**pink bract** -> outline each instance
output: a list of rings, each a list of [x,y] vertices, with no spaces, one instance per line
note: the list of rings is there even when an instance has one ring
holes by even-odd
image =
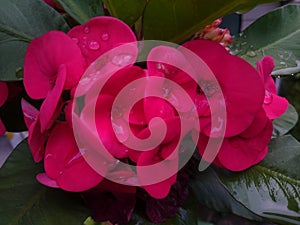
[[[74,138],[72,129],[67,122],[59,122],[53,129],[50,135],[46,146],[44,164],[45,170],[47,175],[50,179],[55,181],[60,188],[68,191],[79,192],[87,190],[94,187],[101,182],[103,178],[89,166],[83,157],[77,146],[76,142]]]
[[[132,31],[129,26],[122,21],[118,19],[113,17],[104,16],[91,18],[85,25],[77,26],[71,29],[68,34],[79,47],[86,60],[87,64],[89,65],[98,58],[98,57],[112,49],[122,44],[137,41],[135,35]]]
[[[225,100],[227,116],[227,125],[225,135],[227,137],[234,136],[244,131],[253,121],[256,114],[261,108],[264,98],[264,86],[257,72],[249,63],[238,57],[230,55],[222,46],[214,42],[207,40],[197,40],[187,42],[182,45],[196,54],[209,66],[219,83],[221,90],[216,89],[210,96],[203,96],[202,92],[198,92],[198,98],[196,95],[196,102],[199,98],[200,111],[198,110],[200,114],[200,123],[202,127],[202,131],[205,135],[209,135],[211,127],[209,126],[210,122],[210,116],[201,116],[201,111],[208,107],[206,97],[210,98],[212,103],[209,107],[219,108],[223,110],[225,109],[219,105],[218,101],[220,92],[221,91]],[[201,75],[200,77],[199,83],[208,90],[214,90],[214,84],[209,80],[201,80]],[[214,110],[215,113],[218,110]]]
[[[277,95],[276,85],[271,75],[271,73],[274,68],[274,60],[271,56],[266,56],[261,59],[261,60],[257,62],[257,69],[264,83],[265,87],[265,97],[263,107],[269,119],[273,120],[279,117],[285,112],[288,107],[288,101],[284,98]]]
[[[232,171],[241,171],[246,169],[258,163],[266,156],[268,149],[268,144],[271,138],[273,127],[271,121],[267,117],[263,109],[261,109],[257,114],[252,124],[244,131],[238,135],[231,137],[225,138],[220,148],[217,156],[214,162],[217,166],[222,167],[228,169]],[[204,135],[200,135],[197,146],[200,154],[203,155],[206,145],[208,141],[208,137]]]
[[[84,59],[79,48],[69,36],[62,32],[58,31],[51,31],[39,37],[34,39],[29,45],[26,52],[24,64],[24,75],[23,79],[25,88],[29,96],[34,99],[41,99],[46,97],[56,84],[58,77],[62,75],[61,70],[61,66],[64,65],[66,72],[66,80],[59,79],[59,83],[64,81],[63,89],[70,89],[77,84],[84,71],[85,67]]]

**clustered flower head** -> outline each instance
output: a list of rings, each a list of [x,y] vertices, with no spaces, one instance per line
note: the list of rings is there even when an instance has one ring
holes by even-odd
[[[266,57],[259,62],[257,70],[240,58],[233,56],[221,45],[210,40],[193,40],[187,42],[177,49],[165,46],[159,46],[152,49],[148,56],[146,68],[134,65],[138,54],[136,45],[126,49],[127,54],[110,51],[123,44],[137,41],[133,31],[125,24],[114,17],[94,17],[85,24],[72,28],[68,34],[58,31],[51,31],[33,40],[27,49],[24,65],[24,86],[30,98],[43,101],[38,109],[26,101],[22,101],[25,122],[29,131],[28,142],[34,159],[37,163],[43,160],[45,172],[37,175],[37,180],[46,186],[81,193],[88,206],[93,210],[93,217],[98,221],[109,220],[114,223],[128,223],[138,198],[144,201],[147,214],[153,222],[162,222],[167,217],[173,216],[187,197],[188,176],[183,171],[170,175],[166,172],[171,168],[179,170],[179,156],[186,153],[184,146],[176,144],[184,137],[192,134],[196,145],[203,158],[216,165],[234,171],[240,171],[249,168],[262,160],[267,152],[267,148],[272,132],[272,120],[280,116],[287,108],[287,101],[276,95],[276,90],[270,74],[274,65],[271,57]],[[105,161],[100,175],[84,156],[91,153],[89,149],[93,149],[95,154],[99,154],[99,146],[95,140],[100,139],[109,154],[120,162],[136,165],[136,171],[130,170],[118,171],[119,165],[115,163],[110,165]],[[173,65],[181,65],[196,66],[187,59],[184,49],[190,50],[203,61],[214,75],[215,80],[200,73],[194,80],[185,71]],[[212,39],[226,46],[232,41],[227,30],[219,32],[219,20],[202,31],[201,39]],[[142,141],[150,137],[154,140],[160,140],[160,144],[145,151],[140,151],[130,146],[133,142],[131,133]],[[212,160],[206,159],[204,153],[209,139],[220,139],[224,139],[216,157]],[[157,173],[168,174],[165,179],[149,184],[148,179],[154,174],[142,168],[162,162],[167,161]],[[106,174],[129,179],[136,172],[137,178],[131,187],[106,179]],[[139,84],[129,88],[130,92],[115,103],[116,97],[127,85],[139,79]],[[127,103],[136,96],[145,96],[130,107]],[[82,150],[80,142],[89,144],[88,149]],[[220,119],[217,125],[212,122],[212,116]],[[74,135],[73,129],[79,129],[80,133],[79,137]],[[164,119],[164,125],[159,121],[153,121],[158,117]],[[78,105],[77,97],[84,102],[83,106]],[[226,108],[226,119],[220,117]],[[165,125],[167,129],[161,140],[161,135]],[[96,92],[99,85],[103,85],[100,93]],[[96,133],[90,129],[95,123]],[[94,117],[89,115],[94,111]],[[176,86],[182,87],[184,92]]]
[[[229,51],[228,45],[230,45],[233,41],[233,39],[231,35],[230,36],[230,31],[228,28],[222,29],[224,28],[219,28],[222,22],[222,18],[218,18],[220,19],[216,19],[212,24],[208,25],[203,29],[199,32],[194,35],[193,39],[197,40],[200,39],[212,40],[212,41],[220,43],[223,46]]]

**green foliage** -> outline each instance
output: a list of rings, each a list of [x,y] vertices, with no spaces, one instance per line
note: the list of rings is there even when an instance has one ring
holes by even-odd
[[[144,9],[147,3],[147,0],[128,0],[124,1],[114,0],[103,0],[103,1],[107,7],[111,15],[120,19],[126,23],[130,26],[131,26],[142,16],[143,12]]]
[[[243,172],[228,175],[219,173],[218,176],[229,191],[236,200],[241,203],[251,211],[256,214],[280,224],[299,224],[300,218],[300,169],[299,165],[300,155],[300,144],[292,136],[284,136],[273,140],[272,140],[269,147],[269,153],[263,162]]]
[[[30,225],[34,224],[45,225],[64,225],[68,224],[77,225],[82,225],[85,219],[88,217],[89,213],[86,208],[82,203],[79,193],[70,193],[55,189],[47,188],[38,183],[35,179],[36,175],[43,170],[42,165],[34,163],[28,147],[27,140],[25,140],[16,148],[5,164],[0,170],[0,213],[1,217],[0,224],[21,225]]]
[[[83,24],[87,22],[92,17],[104,15],[104,11],[100,0],[87,0],[81,1],[83,0],[57,0],[66,12],[74,18],[78,23]]]
[[[274,120],[273,123],[274,130],[273,132],[273,136],[281,136],[287,133],[297,124],[298,118],[298,114],[295,108],[290,104],[288,108],[284,114],[280,117]]]
[[[208,2],[207,1],[191,0],[150,0],[145,9],[143,17],[143,30],[145,39],[149,39],[169,41],[179,43],[185,40],[216,19],[233,12],[240,11],[245,11],[250,9],[258,4],[277,1],[267,0],[212,0]]]
[[[29,42],[34,38],[43,34],[50,30],[60,30],[67,31],[69,28],[62,16],[53,9],[41,1],[33,0],[1,0],[0,15],[0,50],[1,54],[0,59],[0,80],[19,80],[20,70],[22,69],[25,52]]]
[[[265,15],[258,19],[252,24],[242,33],[235,38],[232,47],[232,53],[242,57],[243,58],[253,65],[265,55],[269,55],[273,57],[275,61],[276,69],[295,67],[296,65],[296,60],[300,60],[300,23],[294,21],[300,21],[300,5],[287,5],[287,6],[277,9]],[[274,74],[278,76],[282,74]]]

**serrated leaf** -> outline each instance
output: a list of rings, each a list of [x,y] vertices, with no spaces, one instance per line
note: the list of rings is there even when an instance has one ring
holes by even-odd
[[[273,139],[270,144],[268,155],[263,162],[243,172],[227,175],[218,173],[219,177],[234,197],[251,211],[261,216],[280,224],[300,224],[300,180],[299,182],[300,170],[299,164],[300,156],[300,145],[292,136],[285,136],[279,138]]]
[[[243,58],[253,65],[265,55],[269,55],[273,57],[275,61],[275,69],[295,67],[297,65],[296,60],[300,60],[300,23],[294,21],[300,21],[300,5],[288,5],[275,10],[259,18],[242,33],[236,37],[235,36],[234,42],[231,48],[233,53]],[[274,74],[278,76],[283,74]]]
[[[85,219],[88,217],[89,213],[82,203],[79,193],[70,193],[55,189],[47,188],[38,183],[35,178],[36,174],[43,170],[42,165],[34,163],[28,147],[27,140],[25,140],[19,145],[17,147],[4,165],[0,170],[0,206],[1,224],[18,225],[30,225],[34,224],[45,225],[64,225],[68,224],[77,225],[82,225]]]
[[[24,55],[29,42],[34,38],[41,35],[50,30],[60,30],[67,31],[69,28],[62,16],[42,1],[32,0],[1,0],[0,15],[0,53],[1,51],[0,60],[0,80],[18,80],[19,71],[23,66]]]
[[[111,15],[120,19],[126,23],[130,26],[131,26],[142,16],[143,12],[144,9],[147,3],[147,0],[128,0],[124,1],[116,0],[103,0],[103,2],[107,7]]]
[[[85,1],[79,0],[57,0],[57,1],[69,15],[71,15],[75,20],[81,24],[83,24],[87,22],[90,18],[92,18],[96,16],[100,16],[104,15],[104,11],[103,9],[101,0],[83,0]]]
[[[273,123],[274,130],[273,131],[273,136],[280,136],[284,135],[290,131],[297,123],[298,119],[298,114],[295,108],[290,104],[285,113],[280,117],[274,120]]]
[[[259,4],[270,2],[276,2],[276,0],[222,0],[201,1],[197,0],[150,0],[147,5],[143,17],[143,30],[145,39],[152,40],[161,40],[179,43],[190,37],[205,26],[211,23],[216,19],[228,14],[232,12],[248,10]]]

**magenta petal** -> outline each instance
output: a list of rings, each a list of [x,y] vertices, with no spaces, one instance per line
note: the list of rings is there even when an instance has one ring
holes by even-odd
[[[55,119],[56,119],[55,116],[58,116],[60,112],[57,112],[60,110],[59,103],[60,97],[63,90],[64,85],[66,77],[66,69],[65,65],[60,65],[59,70],[57,75],[57,79],[53,88],[49,92],[46,98],[41,106],[40,111],[41,132],[42,132],[49,128]]]
[[[284,114],[288,107],[289,103],[286,98],[281,97],[277,95],[272,95],[272,102],[269,104],[263,104],[263,107],[266,113],[268,118],[272,120],[277,118]]]
[[[263,130],[259,134],[254,137],[247,139],[239,137],[239,136],[231,138],[225,139],[220,150],[218,154],[218,158],[221,164],[226,168],[232,171],[241,171],[246,169],[258,163],[266,156],[268,148],[267,148],[272,134],[273,128],[272,123],[269,121]]]
[[[24,120],[28,130],[33,123],[33,122],[37,120],[39,115],[39,111],[33,106],[24,99],[22,99],[21,102],[22,109],[24,117]]]
[[[77,84],[84,71],[85,67],[84,60],[78,47],[70,37],[64,33],[59,31],[51,31],[39,37],[34,39],[29,45],[26,52],[24,64],[24,79],[23,79],[25,88],[28,94],[31,98],[38,99],[45,98],[50,90],[53,88],[60,65],[64,64],[66,66],[67,76],[64,88],[69,89]]]
[[[78,192],[87,190],[97,185],[103,178],[90,167],[84,159],[79,151],[75,140],[73,134],[71,127],[65,122],[61,122],[55,126],[51,133],[48,140],[46,148],[46,153],[44,162],[45,170],[47,174],[50,178],[55,180],[61,188],[65,190],[70,191]]]
[[[94,60],[95,61],[98,57],[112,49],[122,44],[136,41],[136,38],[130,27],[120,20],[116,18],[112,17],[104,16],[99,17],[95,17],[91,19],[84,25],[74,27],[70,30],[68,34],[72,39],[76,41],[82,52],[89,66]],[[137,48],[136,51],[132,53],[133,59],[135,59],[137,54]]]
[[[274,68],[274,60],[273,58],[269,56],[266,56],[261,59],[261,60],[257,62],[257,70],[259,73],[265,84],[265,89],[273,93],[276,93],[276,86],[271,75],[272,72]]]
[[[231,55],[220,45],[211,41],[203,40],[198,40],[196,41],[192,41],[186,42],[183,46],[189,49],[198,55],[210,68],[218,81],[225,99],[227,116],[226,137],[234,136],[245,130],[252,122],[256,114],[260,109],[264,99],[264,85],[258,73],[251,65],[241,58]],[[217,89],[209,98],[212,99],[212,104],[216,104],[220,97],[218,93],[221,91]],[[210,84],[211,81],[200,77],[200,81],[204,87],[207,86],[210,90],[215,84]],[[218,111],[212,111],[212,113],[218,116]],[[210,135],[206,131],[205,135]],[[218,107],[222,110],[225,110],[221,107]],[[244,110],[238,110],[242,108]]]
[[[0,136],[4,134],[5,134],[6,130],[5,126],[4,125],[1,120],[0,118]]]
[[[7,99],[8,95],[8,88],[6,83],[4,82],[0,82],[0,107],[4,104]]]
[[[157,159],[158,155],[157,150],[147,151],[141,154],[137,162],[137,171],[138,177],[142,184],[149,182],[150,178],[157,175],[158,172],[160,177],[166,177],[163,181],[156,183],[148,185],[143,185],[143,187],[152,198],[161,199],[166,197],[170,191],[171,186],[176,182],[177,173],[171,176],[170,177],[168,172],[172,171],[176,171],[178,164],[177,160],[164,160],[162,164],[158,167],[152,167],[148,169],[143,166],[149,166],[154,164],[160,162],[160,159]]]
[[[40,162],[44,157],[44,145],[46,137],[46,135],[45,133],[41,133],[40,125],[40,121],[39,118],[31,124],[29,128],[28,142],[33,158],[35,162]]]
[[[49,187],[55,188],[59,188],[59,187],[56,181],[51,179],[51,178],[48,177],[46,173],[39,173],[36,177],[37,180],[42,184]]]

